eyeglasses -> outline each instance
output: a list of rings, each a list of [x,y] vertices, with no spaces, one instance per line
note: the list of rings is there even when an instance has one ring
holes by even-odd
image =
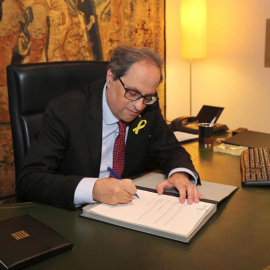
[[[120,82],[124,88],[125,89],[125,93],[124,95],[127,99],[132,101],[136,101],[142,98],[143,98],[143,104],[147,105],[151,105],[157,101],[158,99],[157,93],[154,95],[143,95],[137,90],[127,88],[119,76],[118,78]]]

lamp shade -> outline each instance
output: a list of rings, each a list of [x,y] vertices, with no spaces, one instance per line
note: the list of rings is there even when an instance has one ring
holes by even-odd
[[[207,30],[206,32],[207,25],[206,27],[207,21],[207,0],[181,0],[180,11],[180,26],[181,36],[180,34],[181,40],[181,56],[184,58],[193,59],[206,58],[206,38]]]

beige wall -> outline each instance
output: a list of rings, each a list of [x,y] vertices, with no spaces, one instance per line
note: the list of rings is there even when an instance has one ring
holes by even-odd
[[[207,59],[194,61],[192,65],[192,83],[193,99],[192,114],[196,115],[203,104],[226,107],[219,120],[220,123],[226,123],[231,130],[240,127],[246,127],[251,130],[255,130],[270,133],[270,68],[264,68],[266,18],[270,18],[270,0],[208,0],[208,22]],[[167,119],[171,120],[180,115],[189,115],[189,62],[180,58],[179,16],[180,12],[180,0],[166,0],[166,63]]]

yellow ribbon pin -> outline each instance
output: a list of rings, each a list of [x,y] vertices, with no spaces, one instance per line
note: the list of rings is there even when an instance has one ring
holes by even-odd
[[[134,128],[133,131],[136,135],[138,134],[139,130],[144,128],[146,126],[147,122],[147,120],[143,119],[145,120],[141,120],[138,124],[137,127]]]

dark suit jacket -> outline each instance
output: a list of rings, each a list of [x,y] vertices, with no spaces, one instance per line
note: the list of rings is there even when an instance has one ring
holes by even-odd
[[[99,81],[83,89],[66,93],[50,102],[45,113],[43,128],[29,150],[16,189],[18,197],[24,200],[34,200],[62,207],[73,208],[74,193],[78,184],[83,177],[98,177],[100,168],[102,141],[102,92],[105,81]],[[142,172],[148,159],[154,157],[166,175],[174,168],[183,167],[195,171],[188,153],[181,147],[163,118],[157,103],[146,108],[141,115],[141,119],[136,118],[130,125],[126,144],[125,167],[122,176],[126,178]],[[147,125],[136,134],[132,131],[142,118],[147,120]]]

